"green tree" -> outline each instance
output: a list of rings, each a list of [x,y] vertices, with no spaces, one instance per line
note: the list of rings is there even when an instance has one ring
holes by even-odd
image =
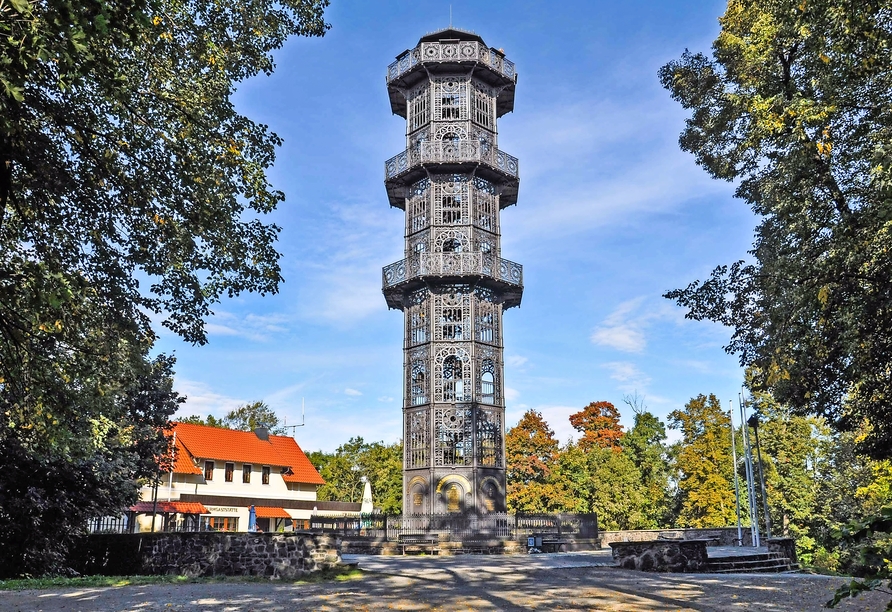
[[[0,24],[0,451],[24,466],[45,466],[59,501],[57,507],[40,487],[17,488],[22,482],[5,481],[3,490],[33,495],[25,502],[0,494],[0,517],[9,533],[30,535],[4,542],[9,571],[36,573],[58,570],[67,544],[81,531],[86,516],[115,512],[136,498],[136,482],[163,453],[161,433],[178,402],[169,385],[173,360],[148,358],[154,338],[149,315],[164,313],[163,324],[191,342],[205,342],[204,322],[216,300],[246,291],[275,292],[281,277],[273,244],[279,229],[258,219],[284,197],[265,178],[279,140],[268,128],[236,113],[230,98],[237,82],[273,68],[272,53],[291,34],[320,35],[327,29],[321,17],[326,0],[195,3],[14,0],[2,4]],[[22,477],[22,470],[9,470],[9,478]]]
[[[507,431],[505,443],[507,464],[507,505],[510,512],[533,513],[552,511],[556,492],[551,481],[553,471],[559,452],[559,444],[547,423],[539,412],[530,408],[516,425]]]
[[[858,448],[876,458],[892,458],[892,307],[892,287],[887,278],[892,265],[892,227],[889,220],[892,194],[892,30],[888,26],[889,1],[791,0],[730,0],[711,56],[689,52],[660,69],[660,81],[691,114],[679,142],[712,177],[737,182],[736,196],[746,201],[760,218],[750,260],[716,268],[708,280],[665,294],[688,309],[688,318],[717,320],[735,330],[726,350],[739,354],[742,364],[759,366],[757,385],[796,410],[825,416],[833,427],[853,432],[869,422]]]
[[[308,457],[327,483],[317,490],[318,499],[360,503],[364,487],[364,479],[368,480],[372,488],[374,507],[387,514],[400,514],[402,510],[402,467],[403,447],[402,442],[387,445],[382,442],[366,443],[362,437],[355,437],[341,445],[333,454],[320,451],[309,453]]]
[[[675,468],[678,474],[678,492],[680,499],[679,526],[700,528],[726,526],[736,523],[736,512],[733,482],[730,421],[729,415],[723,411],[717,398],[711,394],[707,397],[701,394],[689,401],[683,410],[674,410],[669,416],[670,427],[681,431],[681,438],[675,449]]]
[[[635,410],[635,425],[621,437],[622,452],[628,456],[640,474],[642,493],[646,501],[642,510],[642,522],[648,529],[669,526],[671,521],[672,501],[671,472],[668,451],[666,444],[666,428],[664,423],[646,409],[643,405],[639,406],[630,400],[626,402]]]
[[[240,406],[226,414],[221,421],[223,427],[230,429],[244,431],[252,431],[261,426],[267,427],[270,433],[277,435],[285,435],[286,431],[280,424],[280,420],[275,411],[262,401],[258,401]],[[213,417],[208,417],[209,422]]]
[[[208,415],[206,418],[199,415],[191,415],[189,416],[177,419],[178,422],[221,428],[229,428],[224,425],[223,420],[217,418],[212,415]]]
[[[620,450],[620,440],[623,434],[623,426],[619,424],[619,412],[612,403],[603,401],[589,403],[582,411],[573,414],[569,417],[571,425],[583,435],[578,442],[584,451],[594,446],[616,450]]]
[[[604,529],[613,530],[646,528],[650,526],[644,511],[647,505],[647,500],[641,486],[642,480],[640,473],[627,453],[592,445],[587,450],[578,444],[571,444],[560,453],[554,472],[553,485],[555,492],[555,510],[582,513],[597,513],[599,525]]]

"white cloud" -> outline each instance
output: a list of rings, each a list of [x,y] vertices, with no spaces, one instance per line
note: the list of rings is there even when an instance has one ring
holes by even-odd
[[[516,368],[521,368],[528,363],[528,358],[518,355],[509,355],[505,357],[506,365]]]
[[[624,352],[637,353],[641,353],[646,346],[646,340],[643,331],[634,327],[630,324],[626,323],[609,327],[599,327],[591,334],[591,341],[596,344],[613,348]]]
[[[188,380],[176,377],[174,383],[174,390],[187,398],[185,403],[179,407],[177,416],[185,416],[196,414],[203,416],[213,415],[220,417],[244,404],[249,402],[244,399],[231,397],[214,392],[206,383]]]
[[[603,367],[610,371],[610,377],[614,380],[620,382],[619,388],[623,391],[631,393],[632,392],[645,390],[652,380],[634,364],[629,362],[620,361],[618,362],[611,362],[603,364]]]
[[[680,324],[684,323],[683,317],[679,315],[678,309],[662,301],[655,305],[642,296],[620,303],[591,334],[590,339],[596,345],[605,346],[629,353],[643,353],[647,346],[646,329],[657,321],[670,321]]]
[[[240,315],[224,310],[220,310],[215,312],[204,326],[209,336],[229,336],[238,337],[258,342],[267,342],[289,330],[285,324],[289,319],[284,313],[278,313],[267,315],[259,315],[251,313]]]
[[[349,388],[347,388],[342,392],[346,395],[354,397],[363,396],[362,392],[359,391],[355,389]]]
[[[519,391],[513,388],[509,387],[505,387],[505,397],[506,401],[510,402],[514,402],[519,399],[520,395],[521,395]]]
[[[386,403],[390,403],[394,401],[394,398],[389,396],[382,396],[377,398],[379,402]]]
[[[642,316],[632,316],[644,301],[644,297],[638,297],[620,304],[611,314],[606,317],[601,325],[595,329],[591,336],[591,341],[598,345],[608,346],[624,352],[641,353],[646,347],[646,340],[643,329],[651,317],[646,314]]]

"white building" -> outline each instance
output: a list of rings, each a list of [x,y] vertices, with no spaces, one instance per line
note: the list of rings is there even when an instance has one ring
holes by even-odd
[[[259,428],[252,433],[185,423],[175,423],[169,434],[173,437],[175,453],[172,471],[165,475],[157,488],[146,486],[141,493],[141,501],[129,509],[140,531],[152,531],[152,514],[156,515],[156,529],[244,531],[248,530],[250,506],[255,507],[257,528],[263,531],[276,531],[308,528],[312,516],[359,512],[359,504],[317,501],[317,488],[325,482],[293,438],[268,434],[265,429]]]

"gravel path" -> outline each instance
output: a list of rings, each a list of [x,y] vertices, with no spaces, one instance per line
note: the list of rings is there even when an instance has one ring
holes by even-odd
[[[406,610],[411,611],[519,610],[704,611],[823,611],[822,603],[830,598],[842,579],[804,575],[754,575],[651,574],[606,567],[610,557],[598,552],[548,555],[433,557],[353,557],[364,571],[363,577],[352,581],[305,585],[278,583],[222,583],[113,587],[89,589],[49,589],[36,591],[0,592],[0,611],[33,612],[185,612],[214,611],[237,612]],[[843,603],[838,609],[848,612],[856,610],[882,610],[886,600],[874,594]]]

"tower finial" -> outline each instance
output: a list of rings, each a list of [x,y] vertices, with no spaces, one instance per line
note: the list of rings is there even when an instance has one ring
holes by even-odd
[[[451,3],[449,6],[449,28],[451,29],[453,26],[452,7]]]

